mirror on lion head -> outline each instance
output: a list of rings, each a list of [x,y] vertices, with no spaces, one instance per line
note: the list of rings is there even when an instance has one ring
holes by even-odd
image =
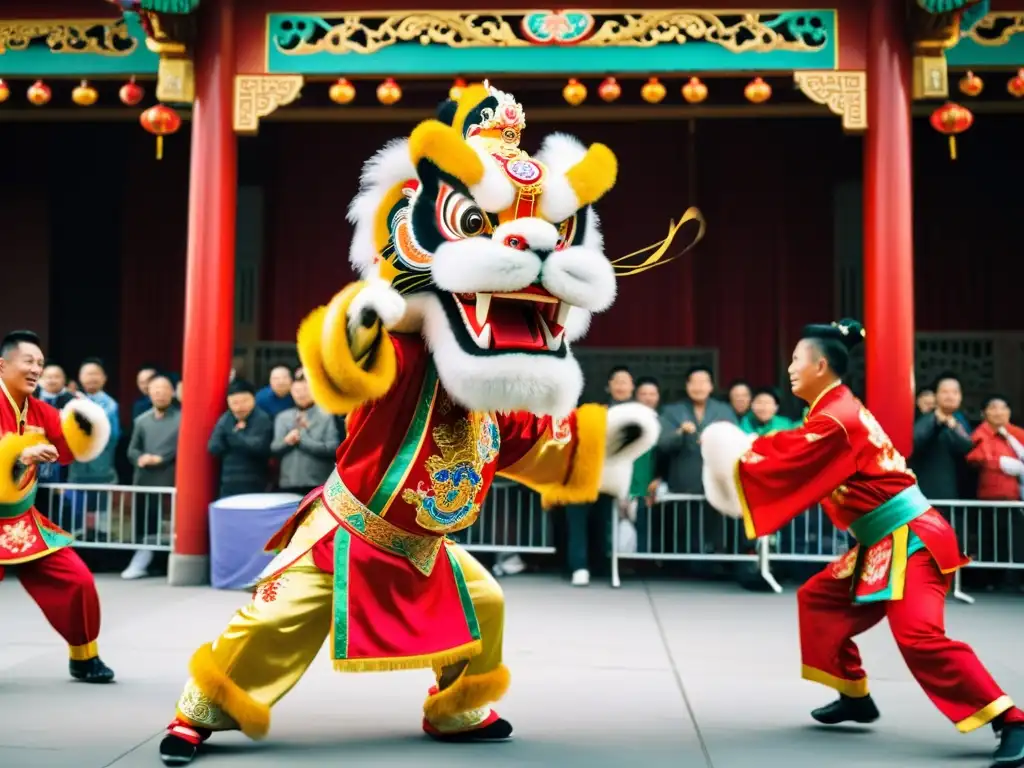
[[[605,257],[598,217],[591,207],[615,185],[618,161],[602,143],[585,147],[573,137],[557,133],[548,136],[533,156],[519,147],[526,123],[524,110],[514,97],[484,83],[465,87],[458,101],[446,101],[438,108],[437,119],[420,123],[408,138],[394,140],[366,163],[359,193],[350,206],[349,219],[355,226],[350,258],[364,280],[383,280],[406,299],[405,313],[394,331],[423,333],[442,383],[452,398],[473,412],[525,410],[540,414],[565,415],[575,406],[583,385],[581,372],[569,346],[585,334],[591,314],[611,307],[616,293],[616,266]]]

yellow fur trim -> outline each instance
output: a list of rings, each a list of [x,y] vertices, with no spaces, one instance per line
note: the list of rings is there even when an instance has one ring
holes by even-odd
[[[489,89],[481,83],[473,83],[462,89],[458,102],[458,106],[454,116],[452,126],[461,136],[465,134],[465,122],[471,112],[485,100],[491,96]]]
[[[410,157],[414,165],[422,159],[427,159],[444,172],[458,179],[468,186],[474,186],[483,179],[485,171],[482,159],[466,142],[459,131],[436,120],[428,120],[419,124],[412,132],[409,138],[409,147]]]
[[[31,482],[25,487],[20,487],[14,478],[15,467],[23,451],[28,447],[46,442],[45,437],[37,433],[30,433],[23,435],[9,433],[0,437],[0,503],[7,504],[13,504],[26,497],[35,485]]]
[[[956,723],[956,729],[962,733],[968,733],[987,724],[1014,706],[1013,702],[1009,696],[1004,694],[972,715]]]
[[[424,713],[428,721],[435,721],[482,707],[500,700],[506,693],[510,684],[510,673],[506,665],[500,665],[495,669],[484,674],[470,675],[463,674],[451,686],[428,697],[424,704]]]
[[[733,477],[734,484],[741,509],[745,535],[748,540],[752,540],[758,538],[758,534],[755,522],[747,501],[745,491],[742,484],[742,478],[740,472],[741,460],[737,460],[734,466]]]
[[[86,661],[98,656],[98,644],[95,640],[83,645],[75,646],[69,646],[69,658],[73,661]]]
[[[300,359],[315,401],[321,408],[333,414],[347,414],[363,403],[382,397],[388,391],[395,380],[397,367],[395,351],[387,331],[379,329],[381,336],[373,361],[368,369],[353,357],[348,341],[347,309],[364,283],[354,283],[346,288],[333,299],[330,307],[318,307],[300,325],[297,344]],[[329,329],[327,346],[323,343],[326,318],[330,315],[337,319],[335,328]]]
[[[440,653],[404,657],[373,659],[335,659],[333,663],[335,671],[350,673],[363,672],[398,671],[441,667],[466,661],[481,652],[483,642],[477,640]]]
[[[207,644],[200,647],[191,659],[189,671],[197,687],[219,708],[233,719],[245,735],[252,739],[260,739],[268,733],[270,721],[270,710],[268,706],[255,700],[228,677],[226,673],[219,668],[213,656],[212,646]]]
[[[374,244],[378,252],[383,251],[392,236],[389,226],[389,215],[394,206],[404,198],[403,190],[406,182],[398,182],[382,197],[375,215],[374,230]]]
[[[576,195],[581,208],[596,202],[610,190],[616,182],[618,165],[614,153],[606,146],[596,142],[590,146],[584,158],[566,172],[566,178]]]
[[[568,477],[562,485],[547,488],[542,495],[542,504],[545,508],[549,507],[592,502],[597,498],[605,459],[607,426],[607,408],[601,405],[586,404],[576,410],[576,426],[574,452],[571,468]]]

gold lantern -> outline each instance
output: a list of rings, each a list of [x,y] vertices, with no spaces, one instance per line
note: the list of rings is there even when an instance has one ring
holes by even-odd
[[[10,90],[6,83],[0,78],[0,103],[7,101],[10,95]]]
[[[80,84],[72,90],[72,100],[74,104],[85,107],[92,106],[98,99],[98,92],[86,80],[82,80]]]
[[[51,90],[42,80],[38,80],[27,90],[27,97],[30,103],[36,106],[42,106],[48,103],[52,96]]]
[[[766,101],[771,97],[772,91],[771,87],[759,77],[755,77],[744,89],[744,94],[748,101],[754,104],[760,104]]]
[[[1024,69],[1020,69],[1015,76],[1008,81],[1007,85],[1007,89],[1010,94],[1016,98],[1024,97]]]
[[[969,70],[960,80],[958,84],[960,92],[967,96],[974,97],[978,96],[982,92],[984,85],[982,79]]]
[[[704,102],[708,95],[708,88],[698,77],[691,77],[689,81],[682,87],[681,92],[684,100],[691,104],[696,104]]]
[[[385,106],[390,106],[396,103],[401,99],[402,93],[401,89],[393,78],[389,77],[378,86],[376,90],[378,101]]]
[[[587,88],[575,78],[570,78],[568,82],[563,88],[562,93],[564,100],[572,106],[577,106],[585,100],[587,95]]]
[[[598,94],[601,99],[607,103],[611,103],[617,100],[621,95],[622,88],[617,82],[616,78],[612,77],[608,77],[598,86]]]
[[[666,89],[664,85],[660,83],[657,77],[651,77],[644,85],[641,89],[641,96],[647,103],[654,104],[660,103],[665,97],[666,93]]]
[[[345,78],[341,78],[332,85],[329,90],[329,97],[332,102],[341,105],[346,105],[350,103],[354,100],[356,94],[355,89],[351,82]]]

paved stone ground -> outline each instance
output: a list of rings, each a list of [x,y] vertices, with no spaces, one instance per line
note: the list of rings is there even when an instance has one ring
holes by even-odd
[[[831,732],[809,725],[808,710],[831,699],[829,690],[800,681],[793,591],[780,596],[747,593],[730,584],[632,581],[615,592],[603,584],[576,590],[551,576],[519,576],[505,581],[508,606],[506,657],[515,683],[500,711],[515,724],[517,739],[507,744],[459,747],[429,743],[419,733],[419,708],[429,680],[425,672],[355,675],[334,674],[323,654],[303,681],[274,711],[274,725],[269,739],[253,745],[237,734],[218,735],[198,764],[208,768],[235,766],[489,766],[683,767],[890,768],[984,766],[995,742],[988,728],[963,737],[944,721],[914,684],[883,625],[864,636],[861,644],[884,718],[874,727]],[[245,595],[208,589],[171,589],[157,579],[125,583],[112,576],[99,576],[105,614],[102,655],[117,671],[118,683],[105,688],[69,682],[64,649],[13,578],[0,585],[0,766],[7,768],[157,768],[157,744],[182,683],[187,660],[194,647],[214,637]],[[949,603],[949,633],[971,642],[1006,689],[1024,700],[1024,598],[983,594],[974,606]]]

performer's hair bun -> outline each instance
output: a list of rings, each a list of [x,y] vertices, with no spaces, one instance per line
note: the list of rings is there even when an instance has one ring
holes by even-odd
[[[849,353],[863,342],[866,334],[863,325],[858,321],[847,317],[839,321],[828,324],[814,324],[805,326],[801,338],[816,340],[822,353],[827,359],[830,366],[837,375],[844,376],[849,368]]]

